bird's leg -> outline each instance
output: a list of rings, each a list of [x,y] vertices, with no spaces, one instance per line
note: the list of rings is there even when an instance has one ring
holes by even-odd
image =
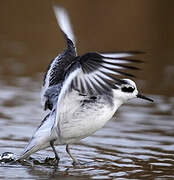
[[[66,150],[68,154],[71,158],[73,161],[74,166],[75,165],[80,163],[79,162],[75,157],[74,158],[70,152],[69,145],[67,143],[66,148]]]
[[[53,161],[54,165],[57,165],[60,159],[58,155],[54,146],[54,141],[50,141],[50,145],[52,148],[55,155],[55,157]]]

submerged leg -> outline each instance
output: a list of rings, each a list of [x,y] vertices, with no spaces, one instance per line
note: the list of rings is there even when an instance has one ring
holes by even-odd
[[[73,164],[79,164],[79,162],[75,157],[74,158],[70,152],[69,145],[67,143],[66,148],[66,150],[69,155],[73,161]]]
[[[52,148],[55,155],[55,157],[53,161],[54,165],[57,165],[60,159],[58,155],[54,146],[54,141],[50,141],[50,145]]]

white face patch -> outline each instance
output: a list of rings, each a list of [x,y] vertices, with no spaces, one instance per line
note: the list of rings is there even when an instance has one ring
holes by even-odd
[[[127,102],[129,100],[137,97],[138,91],[136,85],[132,80],[128,79],[121,79],[126,82],[120,85],[116,85],[116,87],[118,88],[114,89],[114,97],[116,101],[117,101],[117,100],[122,102],[123,103]]]

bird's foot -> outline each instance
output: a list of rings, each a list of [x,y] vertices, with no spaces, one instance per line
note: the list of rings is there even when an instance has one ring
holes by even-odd
[[[53,166],[58,166],[59,160],[59,159],[55,157],[53,158],[48,157],[45,159],[45,163]]]
[[[54,166],[58,166],[59,160],[59,159],[55,157],[52,161],[52,165]]]
[[[73,163],[72,161],[73,166],[81,166],[81,163],[75,158],[73,158]]]

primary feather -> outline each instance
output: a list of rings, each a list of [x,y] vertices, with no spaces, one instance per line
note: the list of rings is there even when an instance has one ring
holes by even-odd
[[[60,89],[61,84],[64,79],[66,72],[66,70],[72,62],[73,60],[76,56],[77,55],[75,45],[75,38],[69,18],[67,11],[65,9],[54,6],[54,11],[59,27],[60,27],[66,41],[66,49],[54,59],[52,61],[49,66],[47,71],[45,74],[45,76],[42,88],[41,95],[41,103],[45,110],[46,109],[50,109],[51,111],[51,108],[56,100]],[[53,98],[50,99],[50,97],[55,97],[55,99]],[[47,104],[51,104],[48,107]],[[57,94],[56,95],[56,96],[53,95]],[[56,90],[57,87],[57,91]]]

